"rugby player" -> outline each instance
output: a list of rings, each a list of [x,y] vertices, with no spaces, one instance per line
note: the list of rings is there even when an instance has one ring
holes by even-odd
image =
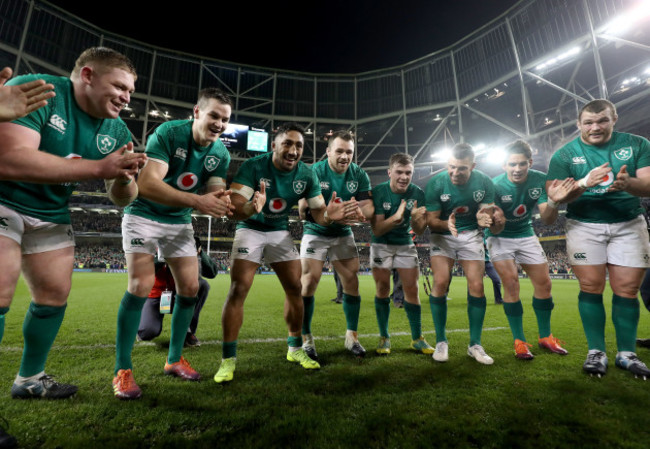
[[[137,179],[141,195],[125,211],[122,223],[123,243],[128,269],[128,285],[119,307],[117,323],[116,354],[113,383],[114,395],[120,399],[137,399],[143,394],[133,377],[131,354],[141,318],[142,309],[155,282],[154,258],[157,252],[165,259],[174,278],[176,287],[175,301],[171,321],[171,336],[167,359],[163,370],[165,374],[192,381],[200,380],[200,375],[182,355],[186,335],[197,301],[199,269],[191,217],[192,210],[217,218],[232,215],[230,199],[225,182],[231,156],[219,137],[226,129],[230,120],[232,104],[231,99],[218,88],[205,88],[199,92],[197,103],[193,110],[193,119],[168,121],[159,126],[148,140],[146,150],[149,160]],[[197,194],[198,190],[205,186],[206,194]]]
[[[436,334],[437,343],[433,358],[439,362],[446,362],[448,358],[448,342],[446,337],[447,303],[446,295],[451,278],[451,270],[456,259],[460,262],[467,278],[468,290],[468,311],[470,334],[468,355],[483,364],[491,365],[494,361],[485,351],[481,343],[481,337],[486,306],[483,282],[484,271],[484,257],[483,232],[479,229],[479,211],[484,219],[480,224],[482,227],[493,226],[495,230],[504,223],[493,222],[494,186],[488,176],[475,169],[475,155],[471,145],[464,143],[455,145],[448,160],[447,169],[431,178],[427,184],[425,192],[426,198],[427,222],[431,231],[431,253],[430,264],[433,272],[434,284],[432,293],[429,298]]]
[[[411,348],[419,352],[427,354],[433,353],[433,348],[427,343],[422,334],[421,317],[421,307],[419,297],[419,258],[410,232],[411,228],[417,235],[421,235],[426,228],[426,214],[424,193],[421,188],[411,182],[414,171],[413,157],[404,153],[397,153],[390,156],[388,174],[389,180],[372,188],[372,198],[374,206],[374,215],[371,223],[372,231],[370,254],[371,266],[376,286],[375,307],[380,335],[379,343],[376,350],[378,354],[389,354],[391,350],[390,336],[388,329],[390,310],[390,282],[392,269],[397,269],[402,283],[405,302],[404,306],[411,330]]]
[[[64,317],[71,285],[74,257],[74,239],[67,202],[78,181],[100,178],[105,179],[109,198],[119,206],[124,206],[137,196],[137,185],[131,180],[146,159],[145,155],[132,153],[131,137],[127,127],[118,114],[129,102],[135,87],[136,71],[130,60],[116,51],[103,47],[94,47],[86,50],[79,56],[69,78],[49,75],[27,75],[14,78],[7,85],[26,83],[39,79],[54,87],[55,97],[50,98],[47,105],[12,123],[0,123],[0,179],[10,181],[0,181],[0,310],[0,340],[4,329],[4,316],[9,310],[21,269],[31,293],[32,300],[23,323],[24,348],[20,369],[11,390],[14,398],[66,398],[76,393],[77,386],[57,382],[44,371],[46,360]]]
[[[234,178],[231,186],[235,220],[239,220],[232,248],[231,265],[231,284],[222,313],[223,340],[221,364],[213,379],[219,384],[233,380],[236,366],[237,337],[243,322],[243,307],[257,270],[263,261],[274,269],[285,292],[284,317],[288,327],[288,350],[286,359],[309,370],[321,368],[319,363],[311,359],[302,348],[301,330],[303,317],[303,303],[301,293],[301,266],[298,253],[288,230],[288,216],[291,209],[302,198],[306,199],[315,222],[322,226],[329,226],[334,222],[357,216],[359,206],[354,202],[338,202],[334,191],[327,207],[321,193],[319,181],[312,169],[301,161],[304,145],[304,129],[296,123],[288,123],[279,127],[272,143],[272,152],[249,159],[242,164]]]
[[[532,306],[536,316],[539,333],[538,345],[554,353],[565,355],[569,352],[561,346],[561,342],[551,334],[551,313],[554,307],[551,291],[551,281],[546,256],[533,230],[532,213],[537,204],[542,221],[546,224],[554,224],[558,215],[557,203],[548,200],[546,193],[546,174],[532,169],[532,150],[529,144],[522,140],[518,140],[505,147],[506,157],[503,166],[505,173],[493,178],[495,189],[495,202],[505,217],[505,228],[497,235],[486,229],[487,245],[490,255],[490,259],[503,283],[504,289],[504,311],[509,323],[514,340],[515,358],[529,360],[534,357],[530,350],[531,345],[526,340],[523,327],[523,308],[520,298],[520,289],[517,264],[521,265],[534,287]],[[570,190],[573,184],[571,180],[551,182],[548,189],[559,190]]]
[[[601,376],[606,373],[608,364],[605,341],[605,309],[603,303],[603,294],[608,274],[612,292],[612,319],[616,333],[617,351],[615,365],[643,378],[650,376],[650,370],[635,354],[635,343],[639,318],[639,302],[637,296],[645,271],[650,265],[650,247],[647,230],[639,197],[650,196],[650,142],[643,137],[614,131],[618,116],[614,104],[607,100],[599,99],[587,103],[579,112],[577,124],[580,135],[555,152],[550,160],[547,184],[547,189],[554,180],[574,179],[578,187],[565,198],[549,198],[568,203],[566,228],[567,250],[570,264],[579,282],[578,306],[588,345],[588,355],[582,369],[588,374]]]
[[[301,199],[299,205],[301,218],[307,218],[300,250],[302,270],[302,295],[304,310],[302,330],[304,351],[314,360],[318,358],[311,330],[311,324],[314,311],[314,295],[321,277],[324,263],[327,257],[341,280],[343,290],[343,308],[347,325],[344,345],[355,357],[364,357],[366,352],[358,340],[357,328],[359,319],[360,303],[358,274],[359,268],[359,256],[352,231],[348,223],[333,223],[326,227],[318,225],[311,218],[306,200]],[[359,210],[353,220],[362,221],[372,218],[374,210],[370,194],[371,187],[368,175],[356,164],[352,162],[354,154],[354,137],[349,131],[337,131],[330,137],[326,151],[327,159],[314,164],[312,168],[319,180],[323,197],[327,204],[333,191],[341,201],[358,202]]]

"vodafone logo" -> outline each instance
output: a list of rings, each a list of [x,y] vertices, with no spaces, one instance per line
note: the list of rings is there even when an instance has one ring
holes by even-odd
[[[527,208],[525,204],[521,204],[515,208],[513,212],[513,215],[516,217],[521,217],[525,215],[527,211]]]
[[[71,153],[64,158],[69,159],[81,159],[82,157],[83,156],[73,153]]]
[[[269,210],[274,213],[278,213],[281,212],[286,209],[287,205],[287,203],[284,199],[280,198],[274,198],[269,201]]]
[[[182,190],[189,190],[196,186],[198,182],[198,176],[193,173],[189,172],[185,172],[180,175],[177,179],[177,183],[178,187]]]
[[[598,184],[601,186],[607,186],[612,183],[614,179],[614,175],[612,171],[611,171],[607,173],[607,175],[602,179],[604,180],[600,183]]]
[[[469,207],[467,206],[459,206],[453,210],[453,213],[458,214],[464,214],[469,213]]]

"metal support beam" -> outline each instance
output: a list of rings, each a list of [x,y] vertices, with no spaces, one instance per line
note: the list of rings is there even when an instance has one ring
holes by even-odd
[[[519,54],[512,29],[510,22],[510,20],[506,17],[505,21],[506,25],[517,67],[518,74],[520,82],[521,88],[522,105],[524,122],[524,127],[526,136],[530,135],[530,130],[527,106],[527,95],[524,82],[523,74],[520,61]]]
[[[467,105],[462,106],[491,122],[503,128],[521,138],[527,137],[519,131],[507,125],[506,125],[492,117]]]
[[[583,6],[586,18],[589,25],[591,36],[592,50],[593,50],[596,72],[599,88],[600,96],[605,99],[608,98],[608,92],[599,52],[597,38],[594,28],[593,21],[587,0],[583,0]]]
[[[359,165],[363,166],[366,161],[372,154],[381,144],[385,138],[392,130],[396,125],[402,117],[403,116],[400,116],[396,118],[396,119],[379,140],[368,153],[364,159],[363,159]]]

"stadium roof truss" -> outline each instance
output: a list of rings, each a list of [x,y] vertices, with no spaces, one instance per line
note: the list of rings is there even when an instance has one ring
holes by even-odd
[[[233,121],[272,131],[279,124],[293,119],[309,129],[303,160],[314,162],[324,158],[328,135],[335,129],[351,129],[357,134],[357,161],[373,175],[383,177],[389,156],[395,152],[407,152],[415,157],[417,169],[416,182],[426,178],[442,165],[436,154],[457,142],[470,142],[485,156],[518,137],[530,141],[536,151],[535,162],[544,169],[553,150],[576,134],[575,122],[580,106],[595,98],[610,98],[620,110],[619,129],[646,135],[650,73],[649,1],[634,0],[522,0],[501,16],[451,46],[400,66],[356,74],[313,74],[234,64],[205,56],[180,53],[108,33],[42,0],[6,0],[0,4],[0,64],[12,66],[16,73],[36,72],[66,75],[80,51],[94,45],[107,45],[130,56],[138,70],[137,90],[123,115],[140,149],[157,125],[169,119],[189,118],[199,88],[218,86],[234,97]],[[239,152],[232,159],[238,162],[250,156]]]

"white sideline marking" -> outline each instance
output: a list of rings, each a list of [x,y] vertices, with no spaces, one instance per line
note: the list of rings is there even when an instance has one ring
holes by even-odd
[[[52,347],[51,351],[62,350],[79,350],[102,349],[110,349],[115,348],[115,344],[98,344],[94,345],[56,345]],[[271,343],[286,342],[286,337],[281,338],[249,339],[238,340],[238,343],[248,344],[249,343]],[[321,336],[315,335],[316,341],[328,341],[345,339],[345,335],[339,336]],[[17,352],[22,352],[23,347],[6,347],[0,346],[0,351]],[[221,340],[201,340],[201,346],[208,345],[221,345]],[[135,342],[135,347],[148,346],[157,346],[157,343],[149,341]],[[470,329],[448,329],[445,333],[468,333]],[[489,328],[484,328],[483,331],[490,331],[505,330],[510,328],[504,327],[491,327]],[[380,334],[359,334],[359,338],[369,338],[373,337],[378,338]],[[390,336],[410,336],[410,332],[393,332]],[[435,331],[426,331],[422,334],[435,334]]]

